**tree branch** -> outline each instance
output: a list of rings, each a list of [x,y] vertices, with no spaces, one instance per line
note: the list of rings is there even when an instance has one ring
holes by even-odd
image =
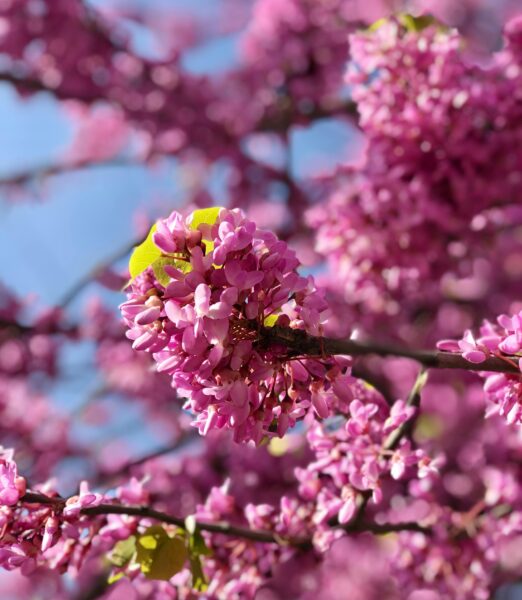
[[[51,176],[61,175],[80,170],[93,168],[114,167],[145,166],[144,162],[126,158],[115,158],[107,160],[84,160],[68,163],[66,162],[35,167],[6,177],[0,178],[0,186],[23,185],[33,179],[38,179]]]
[[[198,437],[196,428],[181,433],[177,440],[170,444],[154,450],[145,455],[132,460],[123,465],[117,472],[111,473],[101,473],[98,478],[94,481],[93,485],[99,486],[120,478],[129,475],[133,469],[147,462],[177,451],[194,441]]]
[[[80,278],[63,296],[58,305],[62,308],[66,308],[86,286],[90,284],[95,278],[111,265],[128,255],[140,241],[134,240],[131,242],[126,244],[111,255],[100,262]]]
[[[361,356],[370,355],[403,357],[415,360],[427,368],[448,369],[460,369],[470,371],[485,371],[521,374],[516,366],[497,356],[491,356],[481,363],[477,364],[467,361],[461,354],[426,350],[412,349],[380,343],[375,341],[343,340],[327,338],[314,337],[301,330],[289,329],[276,326],[272,328],[263,328],[261,332],[261,343],[280,344],[290,350],[290,359],[293,355],[302,356],[311,356],[340,355]],[[506,356],[516,361],[519,357],[515,356],[511,357]]]
[[[256,131],[263,132],[285,132],[291,125],[298,124],[308,124],[320,119],[338,117],[348,117],[354,119],[357,115],[357,111],[356,104],[351,100],[337,99],[326,105],[320,105],[314,104],[310,110],[306,111],[301,111],[289,102],[280,106],[278,111],[274,111],[274,114],[265,115],[260,121],[256,128]]]
[[[286,538],[270,531],[252,529],[231,524],[227,522],[218,522],[212,523],[199,521],[196,525],[199,530],[264,543],[272,543],[280,545],[289,545],[304,548],[311,547],[311,538]],[[88,516],[97,516],[115,514],[133,516],[153,519],[168,524],[174,525],[181,528],[185,528],[185,519],[156,510],[147,506],[129,506],[117,504],[101,504],[96,506],[81,509],[80,514]],[[353,533],[367,531],[380,535],[395,531],[407,530],[428,533],[429,529],[425,528],[414,522],[383,524],[359,522],[343,527],[345,531]],[[38,493],[28,492],[19,501],[24,503],[49,505],[58,510],[63,509],[66,503],[66,499],[57,497],[51,497]]]
[[[415,415],[414,417],[406,421],[389,435],[384,445],[384,450],[392,450],[396,449],[400,441],[405,437],[409,437],[413,428],[415,420]],[[421,392],[427,381],[427,372],[423,366],[419,372],[406,402],[407,406],[411,406],[417,408],[420,406],[421,396]]]

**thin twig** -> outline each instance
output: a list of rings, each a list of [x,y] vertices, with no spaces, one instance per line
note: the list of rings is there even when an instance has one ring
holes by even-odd
[[[414,421],[410,419],[404,423],[389,435],[383,445],[383,451],[395,450],[402,438],[410,435]],[[427,380],[427,372],[423,366],[419,372],[407,399],[406,405],[417,407],[420,405],[420,394]],[[372,490],[365,490],[360,495],[358,499],[355,515],[350,523],[346,527],[346,529],[359,526],[363,519],[367,505],[372,496]]]
[[[97,478],[93,484],[95,486],[105,485],[114,480],[127,475],[135,468],[147,462],[177,451],[197,438],[197,430],[191,429],[190,431],[182,433],[176,441],[166,446],[154,450],[147,454],[128,462],[120,469],[114,473],[103,473]]]
[[[409,437],[412,431],[414,423],[414,417],[406,421],[390,434],[384,445],[384,450],[392,450],[396,449],[400,441],[405,437]],[[411,406],[417,408],[420,406],[421,392],[427,381],[428,373],[424,367],[422,367],[419,372],[406,402],[407,406]]]
[[[65,308],[75,299],[77,295],[99,275],[111,265],[128,255],[139,242],[135,240],[130,243],[127,242],[124,246],[97,264],[74,284],[63,296],[58,304],[61,308]]]
[[[46,177],[66,174],[80,170],[96,168],[139,166],[146,166],[143,162],[135,159],[121,158],[100,161],[96,160],[83,160],[71,163],[65,162],[34,167],[17,173],[0,178],[0,186],[22,185],[34,179],[41,179]]]

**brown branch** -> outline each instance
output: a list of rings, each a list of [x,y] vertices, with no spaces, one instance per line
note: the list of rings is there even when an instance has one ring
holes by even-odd
[[[458,369],[470,371],[499,372],[521,374],[516,366],[507,362],[502,358],[491,356],[481,363],[477,364],[467,361],[461,354],[436,351],[413,349],[380,343],[375,341],[342,340],[309,336],[305,331],[276,327],[270,328],[263,328],[261,332],[261,344],[281,344],[291,351],[288,357],[307,355],[311,356],[338,355],[363,356],[367,355],[392,356],[413,359],[427,368],[448,369]],[[518,356],[507,357],[518,361]]]
[[[309,548],[311,544],[310,538],[286,538],[270,531],[252,529],[231,524],[227,522],[217,522],[213,523],[197,521],[197,528],[202,531],[250,540],[256,542],[289,545],[302,548]],[[98,516],[112,514],[126,515],[152,519],[168,524],[174,525],[181,528],[185,528],[185,519],[156,510],[147,506],[130,506],[115,504],[101,504],[96,506],[81,508],[80,513],[87,516]],[[385,524],[358,522],[343,528],[345,531],[354,533],[368,531],[379,535],[401,530],[418,531],[428,533],[428,529],[424,528],[417,523],[412,522]],[[33,504],[37,503],[51,506],[58,510],[62,510],[66,503],[66,499],[58,497],[51,497],[38,493],[28,492],[21,498],[21,502]]]
[[[108,160],[83,160],[69,163],[65,162],[34,167],[2,178],[0,178],[0,186],[10,186],[23,185],[34,179],[41,179],[46,177],[67,174],[76,171],[85,169],[111,167],[145,166],[144,162],[136,160],[124,158],[115,158]]]
[[[40,326],[27,325],[16,321],[12,321],[5,319],[0,319],[0,341],[7,338],[40,333],[46,334],[72,336],[76,335],[79,327],[75,325],[53,326],[44,325]]]
[[[257,125],[256,131],[263,132],[285,132],[291,125],[300,124],[308,124],[321,119],[337,117],[345,117],[353,119],[357,116],[356,104],[352,100],[336,99],[328,103],[318,104],[314,103],[310,110],[305,111],[298,108],[289,101],[281,103],[277,110],[264,116]]]
[[[390,434],[384,445],[384,450],[392,450],[396,449],[400,441],[405,437],[409,437],[412,431],[415,421],[415,415],[413,418],[409,419]],[[421,368],[417,376],[413,386],[409,394],[406,404],[413,407],[417,408],[420,406],[421,396],[421,392],[427,380],[427,371],[423,368]]]

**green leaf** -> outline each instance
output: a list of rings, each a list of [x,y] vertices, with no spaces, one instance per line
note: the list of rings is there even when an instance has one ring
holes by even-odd
[[[377,30],[388,22],[389,22],[389,18],[383,17],[373,23],[369,26],[367,27],[367,31],[372,32],[377,31]]]
[[[423,15],[416,17],[407,13],[403,13],[397,16],[399,21],[409,32],[420,32],[429,27],[433,25],[440,25],[439,21],[431,15]]]
[[[147,529],[145,533],[138,537],[136,547],[137,549],[136,560],[140,565],[142,573],[149,579],[169,581],[169,579],[182,570],[188,557],[188,552],[186,547],[185,540],[177,536],[171,538],[161,526],[152,526]]]
[[[207,590],[208,586],[202,567],[201,560],[199,556],[190,556],[190,562],[192,577],[192,586],[196,591],[203,592]]]
[[[273,314],[264,318],[263,323],[265,327],[269,327],[270,328],[275,326],[278,318],[281,315],[277,314]]]
[[[206,545],[205,541],[199,529],[194,515],[189,515],[185,520],[185,527],[188,538],[189,559],[192,573],[192,587],[198,591],[205,591],[208,586],[202,569],[201,556],[209,556],[213,553]]]
[[[420,414],[416,421],[413,437],[415,441],[421,443],[437,438],[444,432],[444,423],[442,419],[436,415]]]
[[[110,563],[118,567],[123,567],[131,560],[136,551],[136,537],[131,535],[128,539],[117,542],[108,558]]]
[[[219,215],[219,213],[222,207],[212,207],[208,208],[196,210],[192,213],[192,217],[190,225],[191,229],[196,230],[200,228],[200,225],[207,225],[211,226],[215,224]]]
[[[153,553],[152,560],[147,564],[146,568],[141,568],[146,577],[150,579],[167,581],[177,573],[183,569],[188,556],[185,541],[179,537],[172,538],[168,537],[160,543]]]
[[[428,15],[415,16],[408,13],[401,13],[396,16],[396,18],[399,22],[407,31],[418,33],[433,25],[443,29],[442,23],[431,15],[427,14]],[[372,24],[365,30],[373,33],[392,20],[388,17],[383,17]]]
[[[290,446],[287,437],[281,438],[272,438],[268,445],[268,451],[272,456],[279,457],[284,455],[288,451]]]
[[[205,540],[199,530],[197,530],[189,537],[189,548],[192,554],[199,556],[211,556],[212,552],[210,548],[206,545]]]
[[[121,571],[118,572],[110,574],[106,582],[110,585],[118,581],[124,577],[125,573]]]
[[[189,515],[185,520],[185,528],[188,535],[188,547],[190,553],[198,556],[200,555],[209,556],[212,554],[211,550],[207,547],[204,539],[198,526],[194,515]]]
[[[129,263],[129,271],[132,279],[133,279],[144,271],[161,256],[161,251],[153,242],[152,237],[156,229],[156,223],[151,228],[145,240],[140,245],[136,246],[131,256]]]
[[[204,239],[203,242],[205,246],[205,255],[207,255],[214,250],[215,244],[213,240],[208,240]],[[223,268],[220,266],[216,267],[219,268]]]
[[[190,262],[183,260],[167,257],[160,257],[151,264],[155,276],[159,283],[166,287],[170,282],[171,278],[165,271],[164,267],[168,265],[176,268],[184,273],[189,273],[192,269]]]
[[[153,235],[156,230],[156,223],[151,228],[146,238],[140,245],[136,246],[131,256],[129,263],[129,271],[131,276],[131,280],[142,273],[150,266],[152,266],[155,276],[159,283],[165,286],[170,282],[170,277],[165,273],[164,266],[171,265],[185,273],[191,272],[192,268],[189,262],[178,259],[174,256],[164,256],[160,249],[153,242]],[[193,212],[190,227],[195,230],[200,229],[203,235],[206,255],[214,249],[213,241],[208,239],[210,227],[215,223],[218,217],[221,207],[210,208],[197,210]]]

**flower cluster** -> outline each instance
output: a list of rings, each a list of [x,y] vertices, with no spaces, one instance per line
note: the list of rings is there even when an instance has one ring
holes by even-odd
[[[323,426],[316,424],[307,435],[308,441],[317,458],[304,468],[295,470],[300,483],[299,492],[302,498],[315,503],[313,521],[318,526],[325,526],[332,518],[343,524],[348,523],[355,515],[363,492],[371,494],[374,503],[379,504],[383,498],[382,485],[385,478],[401,479],[408,470],[411,480],[412,468],[420,479],[437,472],[436,464],[422,449],[414,449],[408,439],[400,439],[396,445],[391,443],[389,435],[413,417],[415,409],[400,401],[395,402],[390,410],[384,403],[376,403],[374,397],[373,402],[352,401],[349,408],[350,416],[345,425],[334,432],[329,431]]]
[[[118,541],[128,538],[136,529],[138,522],[136,518],[114,515],[84,515],[81,510],[98,506],[103,502],[114,503],[114,498],[90,491],[86,482],[82,482],[78,494],[63,500],[49,484],[40,487],[44,493],[26,491],[26,481],[18,473],[12,450],[2,450],[0,461],[0,517],[2,525],[2,534],[0,538],[0,565],[7,570],[19,569],[27,576],[41,566],[76,575],[91,552],[97,554],[111,548]],[[148,497],[139,483],[132,479],[126,486],[118,489],[116,495],[118,501],[128,504],[148,501]]]
[[[351,362],[345,358],[311,359],[287,348],[284,337],[277,334],[278,327],[303,330],[312,335],[320,335],[327,307],[325,300],[315,288],[312,279],[299,276],[296,271],[298,262],[293,251],[273,234],[261,231],[238,210],[221,209],[213,218],[214,222],[198,222],[203,211],[197,211],[185,219],[177,212],[156,224],[151,240],[162,257],[131,282],[128,301],[121,305],[122,314],[130,329],[127,335],[133,341],[133,349],[151,352],[160,372],[168,372],[178,393],[188,398],[187,407],[197,414],[196,424],[203,435],[214,428],[233,428],[236,441],[254,440],[258,444],[265,436],[282,435],[301,418],[312,411],[321,418],[328,417],[333,406],[342,405],[351,400],[349,367]]]
[[[38,477],[43,479],[49,475],[54,467],[66,456],[72,456],[80,454],[79,446],[71,441],[69,434],[70,420],[56,409],[48,398],[30,388],[25,381],[11,379],[0,375],[0,434],[2,441],[16,447],[21,462],[27,471],[33,473],[38,473]]]
[[[12,449],[7,449],[0,448],[0,504],[3,506],[11,506],[16,504],[20,498],[25,492],[26,486],[25,479],[18,475],[17,465],[13,460],[14,453]]]
[[[414,24],[398,19],[390,19],[374,30],[351,35],[351,60],[347,78],[352,88],[367,146],[360,164],[344,167],[331,178],[330,198],[327,204],[320,204],[309,213],[309,224],[319,229],[315,247],[327,258],[347,303],[363,303],[363,309],[390,314],[403,314],[403,300],[429,304],[444,295],[468,299],[483,296],[491,283],[483,273],[499,237],[519,248],[520,244],[510,229],[521,222],[519,199],[522,191],[520,155],[509,150],[520,140],[522,129],[518,96],[522,71],[517,39],[520,21],[514,20],[506,30],[506,48],[494,56],[486,69],[470,63],[461,49],[462,40],[456,31],[433,25],[421,30],[423,23]],[[460,281],[461,285],[451,285],[452,278]],[[498,219],[491,217],[490,211],[496,212]]]
[[[437,515],[438,521],[429,537],[422,533],[401,532],[395,549],[391,556],[392,570],[401,589],[408,598],[416,598],[415,592],[419,589],[419,598],[440,598],[446,600],[488,600],[491,596],[491,585],[497,575],[494,570],[499,563],[507,540],[516,540],[522,531],[519,517],[504,516],[499,519],[489,512],[477,519],[473,519],[469,514],[440,510]],[[425,596],[420,595],[420,590],[424,590]],[[455,543],[455,536],[459,537],[459,542]]]
[[[461,340],[441,340],[437,345],[440,350],[452,352],[461,352],[463,357],[471,362],[480,364],[489,356],[498,356],[504,360],[521,373],[495,373],[485,372],[481,374],[485,378],[484,387],[486,397],[491,406],[487,414],[494,414],[498,413],[504,416],[509,423],[522,423],[522,310],[510,316],[504,314],[497,317],[497,323],[492,323],[486,320],[480,328],[479,337],[475,338],[471,330],[466,331]]]

